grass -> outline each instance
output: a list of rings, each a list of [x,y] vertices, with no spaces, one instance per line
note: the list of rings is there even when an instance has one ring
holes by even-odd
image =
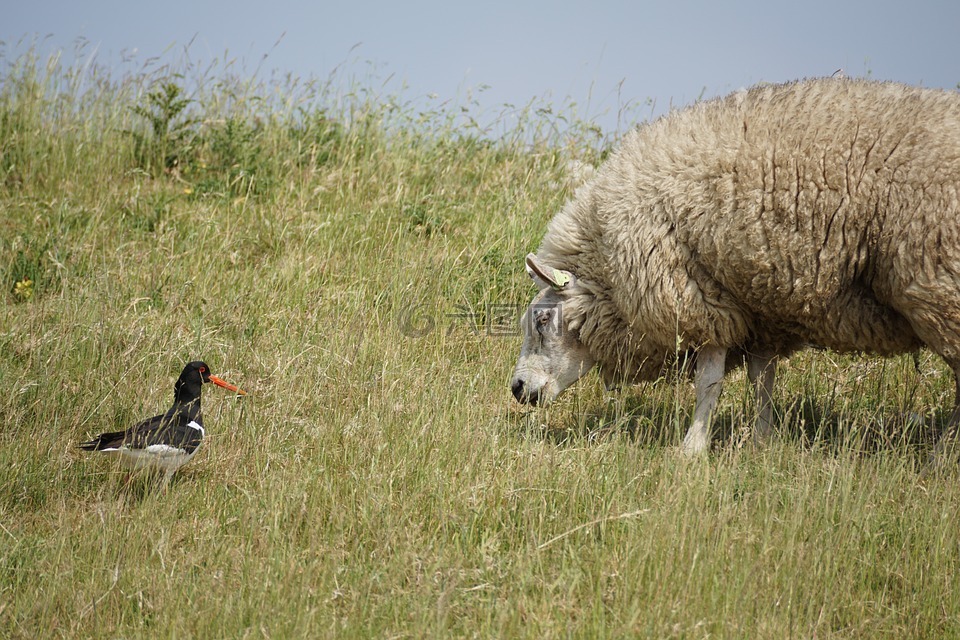
[[[73,69],[26,54],[4,62],[0,87],[0,636],[8,637],[719,637],[723,638],[960,637],[960,491],[956,467],[921,476],[931,425],[941,423],[954,394],[945,366],[931,354],[885,360],[807,351],[784,365],[775,396],[783,427],[780,440],[761,451],[738,446],[753,413],[743,372],[730,377],[722,399],[715,451],[704,460],[685,460],[675,450],[693,408],[690,385],[662,381],[608,396],[591,374],[548,412],[519,408],[506,388],[520,340],[504,321],[533,293],[521,266],[523,256],[537,246],[550,216],[570,194],[568,161],[599,162],[605,146],[594,129],[550,108],[521,109],[515,124],[492,136],[449,111],[426,113],[370,91],[339,92],[329,83],[266,84],[227,76],[204,80],[187,92],[189,74],[160,68],[116,80],[98,69]],[[208,439],[166,493],[75,447],[81,440],[164,409],[182,363],[197,357],[251,394],[240,401],[215,389],[204,394]]]

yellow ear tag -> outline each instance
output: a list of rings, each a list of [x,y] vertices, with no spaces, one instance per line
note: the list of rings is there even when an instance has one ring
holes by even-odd
[[[571,278],[569,274],[557,269],[553,269],[553,278],[556,286],[561,288],[569,282]]]

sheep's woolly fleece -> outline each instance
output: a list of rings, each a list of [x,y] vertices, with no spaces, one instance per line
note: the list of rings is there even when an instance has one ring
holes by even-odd
[[[928,345],[958,371],[960,360],[960,94],[863,80],[822,79],[752,88],[673,113],[627,134],[618,150],[551,221],[537,256],[546,264],[575,273],[578,285],[565,296],[564,323],[578,327],[580,339],[609,375],[648,378],[658,374],[665,359],[680,351],[705,345],[742,349],[764,346],[783,356],[806,343],[838,350],[893,354]]]

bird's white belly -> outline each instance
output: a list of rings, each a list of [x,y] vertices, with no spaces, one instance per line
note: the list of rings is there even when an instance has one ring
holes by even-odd
[[[179,448],[161,444],[155,444],[142,449],[132,449],[124,446],[114,451],[120,455],[121,463],[126,467],[132,469],[141,469],[150,467],[170,473],[178,469],[189,461],[196,454],[197,449],[190,453]]]

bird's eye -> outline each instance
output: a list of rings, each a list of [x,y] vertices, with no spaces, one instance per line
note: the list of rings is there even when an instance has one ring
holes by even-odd
[[[204,367],[199,367],[199,372],[202,373],[206,372],[206,368]]]

